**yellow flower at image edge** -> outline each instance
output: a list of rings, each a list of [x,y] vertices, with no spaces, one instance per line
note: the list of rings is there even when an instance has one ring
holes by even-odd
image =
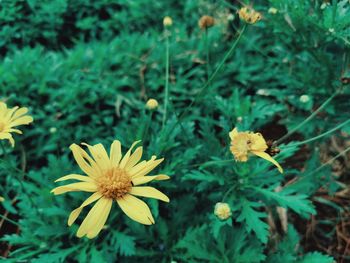
[[[268,147],[264,138],[260,133],[244,132],[238,132],[236,127],[229,134],[231,141],[231,145],[230,149],[235,158],[236,161],[245,162],[249,159],[249,154],[253,154],[262,158],[274,164],[278,169],[280,173],[283,173],[283,170],[276,160],[273,159],[269,154],[265,152]]]
[[[146,225],[150,225],[156,223],[147,204],[135,196],[139,196],[153,198],[169,202],[169,198],[164,194],[155,188],[147,186],[138,186],[154,180],[164,180],[169,179],[169,176],[163,174],[151,176],[145,176],[163,161],[163,159],[156,159],[156,156],[152,156],[150,160],[139,162],[142,156],[143,148],[139,147],[131,154],[132,150],[139,141],[135,142],[122,158],[121,144],[117,139],[111,145],[109,157],[102,144],[90,145],[83,143],[89,149],[91,156],[79,146],[74,143],[70,147],[75,159],[81,169],[86,175],[70,174],[57,179],[56,181],[63,181],[73,179],[81,181],[54,188],[51,192],[57,195],[73,191],[77,191],[92,192],[93,194],[82,203],[79,207],[72,211],[68,219],[68,225],[71,226],[78,217],[84,207],[96,201],[95,205],[91,209],[81,224],[77,232],[78,238],[86,235],[89,239],[96,237],[103,227],[106,221],[111,209],[113,201],[116,201],[124,213],[133,220]]]
[[[12,147],[14,146],[15,142],[13,138],[11,133],[15,133],[22,134],[21,130],[15,129],[13,128],[20,125],[25,125],[29,124],[33,122],[33,118],[30,116],[25,114],[29,111],[26,107],[19,108],[18,106],[11,108],[7,108],[7,106],[4,102],[0,102],[0,140],[4,140],[5,139],[10,141]]]

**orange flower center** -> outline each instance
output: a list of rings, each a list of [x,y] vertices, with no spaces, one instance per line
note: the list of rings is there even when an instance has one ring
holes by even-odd
[[[120,198],[130,191],[132,187],[132,184],[130,176],[125,172],[125,170],[115,167],[107,171],[104,176],[100,177],[97,181],[98,188],[100,193],[101,193],[106,197],[114,199],[118,199]]]

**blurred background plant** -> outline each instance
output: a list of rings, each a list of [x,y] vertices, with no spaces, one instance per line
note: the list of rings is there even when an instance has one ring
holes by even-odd
[[[111,1],[61,0],[47,1],[25,0],[4,0],[0,8],[0,82],[1,98],[12,107],[16,105],[29,107],[36,122],[21,136],[16,136],[16,148],[7,147],[7,160],[1,150],[0,189],[3,198],[0,223],[2,257],[9,262],[27,261],[36,262],[138,262],[300,262],[345,262],[350,259],[349,236],[350,194],[348,190],[350,158],[348,153],[350,125],[342,125],[340,129],[307,143],[295,143],[320,135],[349,120],[349,91],[350,5],[347,0],[320,1],[284,0],[254,1],[253,8],[263,15],[259,22],[246,28],[232,56],[228,58],[204,94],[198,97],[210,74],[219,66],[244,25],[236,13],[243,3],[236,1],[157,1]],[[66,224],[68,213],[87,197],[82,192],[55,197],[50,194],[55,179],[78,170],[71,157],[68,145],[81,142],[110,144],[113,139],[119,139],[126,147],[139,138],[143,140],[146,158],[156,154],[166,159],[157,170],[171,176],[171,180],[162,183],[162,189],[171,199],[170,204],[159,207],[156,200],[148,202],[157,223],[148,228],[131,221],[117,209],[113,209],[104,230],[93,240],[75,238],[77,225],[69,229]],[[235,163],[229,149],[229,132],[233,127],[259,132],[268,140],[279,140],[281,152],[276,157],[286,172],[282,175],[265,160],[253,158],[246,163]],[[220,202],[228,203],[232,216],[223,220],[214,216],[214,206]],[[215,25],[205,30],[197,25],[203,15],[214,17]],[[145,106],[149,97],[158,100],[158,108],[151,111]],[[313,118],[288,137],[283,137],[313,113]],[[164,102],[167,63],[169,68],[168,101]],[[162,19],[169,15],[174,22],[164,31]],[[17,178],[20,170],[23,175],[24,192]],[[166,62],[166,37],[169,42],[169,63]],[[165,103],[167,106],[167,116],[163,127]],[[187,108],[195,98],[195,104]]]

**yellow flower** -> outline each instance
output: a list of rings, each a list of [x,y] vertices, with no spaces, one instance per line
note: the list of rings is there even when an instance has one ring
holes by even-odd
[[[261,16],[262,17],[260,13],[251,8],[246,7],[242,7],[238,12],[240,19],[250,24],[254,24],[260,20],[261,20]]]
[[[7,106],[4,102],[0,102],[0,140],[7,139],[11,143],[12,147],[14,146],[15,142],[13,138],[11,132],[21,134],[23,133],[20,130],[12,128],[20,125],[26,125],[32,122],[33,122],[33,118],[25,114],[29,111],[26,107],[19,108],[18,106],[11,108],[7,108]]]
[[[146,103],[146,108],[152,110],[156,109],[158,106],[158,101],[154,99],[149,99]]]
[[[231,145],[230,149],[235,158],[236,161],[245,162],[247,161],[250,153],[258,156],[274,164],[278,168],[279,172],[283,173],[283,169],[269,154],[265,152],[268,147],[264,138],[260,133],[244,132],[238,132],[236,127],[229,134],[231,141]]]
[[[166,27],[168,27],[172,26],[173,22],[171,18],[172,17],[167,16],[165,17],[164,17],[163,21],[163,25]]]
[[[0,202],[4,202],[5,200],[5,198],[1,196],[0,197]]]
[[[216,216],[222,220],[224,220],[228,219],[231,215],[231,211],[230,207],[227,203],[223,203],[219,202],[215,205],[214,213]]]
[[[73,179],[81,181],[54,188],[51,192],[57,195],[73,191],[77,191],[92,192],[93,194],[84,201],[79,207],[72,211],[68,219],[68,225],[71,226],[77,218],[85,206],[97,201],[91,209],[81,224],[77,232],[78,238],[86,235],[89,239],[96,237],[103,227],[106,221],[111,209],[113,201],[116,201],[124,213],[132,219],[147,226],[155,223],[154,219],[149,208],[146,203],[134,196],[139,196],[153,198],[169,202],[169,198],[164,194],[153,187],[145,186],[138,186],[154,180],[164,180],[169,179],[169,176],[162,174],[151,176],[145,176],[163,161],[163,159],[156,160],[156,156],[152,156],[150,160],[139,162],[142,156],[143,148],[139,146],[132,154],[131,152],[134,147],[139,141],[133,143],[131,147],[122,158],[121,143],[115,139],[110,148],[110,155],[108,156],[107,152],[102,144],[90,145],[83,143],[89,149],[91,156],[79,146],[73,143],[70,147],[76,161],[81,169],[87,175],[71,174],[58,178],[55,182]]]

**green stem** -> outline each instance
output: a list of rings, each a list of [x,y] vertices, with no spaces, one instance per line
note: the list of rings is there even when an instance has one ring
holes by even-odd
[[[346,125],[346,124],[350,123],[350,119],[348,119],[348,120],[338,125],[334,128],[330,130],[315,137],[293,144],[286,146],[285,148],[293,147],[305,144],[319,139],[330,134]]]
[[[206,26],[205,31],[205,41],[206,57],[206,68],[207,80],[209,83],[210,69],[210,64],[209,51],[208,34],[208,29]],[[210,83],[209,84],[210,86]]]
[[[350,151],[350,147],[347,148],[343,151],[336,155],[336,156],[329,160],[325,163],[319,167],[315,170],[308,174],[308,176],[309,176],[317,172],[323,168],[327,165],[331,164],[332,162],[341,156],[345,154],[349,151]]]
[[[229,51],[227,52],[222,60],[213,73],[208,80],[201,89],[194,99],[190,104],[190,105],[186,107],[186,108],[179,117],[179,120],[177,121],[181,121],[183,117],[187,114],[192,107],[205,92],[210,85],[210,84],[215,78],[227,60],[232,54],[237,46],[246,28],[246,25],[244,25],[241,32],[239,33],[238,37],[231,47]]]
[[[9,221],[8,222],[13,224],[19,227],[21,227],[19,226],[21,225],[16,222],[10,219],[5,216],[0,214],[0,218],[4,219],[5,221]]]
[[[164,111],[162,124],[162,128],[163,130],[167,117],[167,112],[169,96],[169,52],[169,31],[167,30],[165,31],[166,37],[166,55],[165,60],[166,60],[165,79],[164,104]]]
[[[226,193],[224,195],[222,199],[222,202],[225,202],[226,199],[230,193],[234,190],[235,186],[231,186],[233,187],[230,187]]]
[[[216,77],[219,72],[222,68],[225,63],[232,54],[236,48],[247,26],[246,24],[245,24],[242,29],[237,38],[234,42],[229,50],[225,55],[224,57],[208,80],[203,86],[189,106],[187,106],[177,119],[176,123],[169,130],[170,132],[174,130],[174,129],[188,113],[192,106],[197,103],[198,99],[202,96],[210,85],[210,84]],[[165,133],[162,133],[160,141],[161,141],[161,143],[164,141]]]
[[[295,127],[292,129],[285,135],[278,139],[276,143],[279,144],[283,141],[289,137],[293,134],[303,126],[311,120],[323,109],[330,103],[335,96],[337,96],[342,88],[340,88],[330,97],[317,109],[308,117],[303,121]]]
[[[143,144],[145,143],[148,136],[148,132],[149,130],[150,124],[152,120],[154,110],[150,110],[150,113],[148,117],[147,118],[146,124],[143,134],[142,138],[143,142]]]

